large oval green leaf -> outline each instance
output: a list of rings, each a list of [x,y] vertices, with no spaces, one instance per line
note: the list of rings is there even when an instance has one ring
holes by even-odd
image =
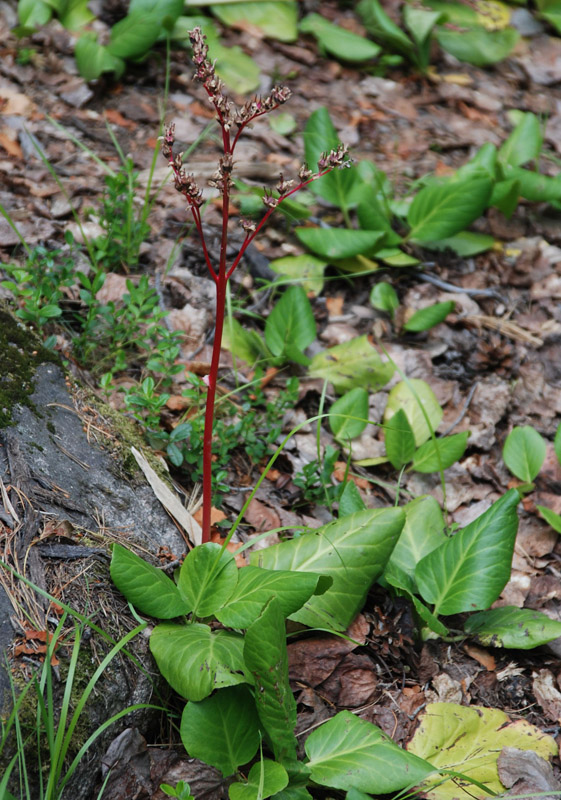
[[[358,62],[369,60],[376,57],[380,52],[381,48],[371,41],[329,21],[324,17],[316,13],[310,13],[300,21],[300,30],[305,33],[313,34],[319,42],[320,46],[336,58],[343,61]]]
[[[110,54],[118,58],[127,59],[139,57],[145,54],[157,40],[160,32],[160,21],[157,14],[138,11],[129,14],[111,28],[110,42],[107,48]]]
[[[374,390],[382,387],[391,379],[395,368],[391,362],[383,362],[377,351],[365,335],[333,347],[319,353],[313,358],[309,367],[309,373],[311,377],[318,377],[330,381],[338,393],[346,392],[358,386]]]
[[[323,595],[311,597],[300,610],[289,617],[310,627],[325,627],[338,630],[345,630],[362,606],[369,588],[382,572],[403,527],[404,515],[401,509],[392,508],[360,511],[291,540],[251,554],[251,562],[269,569],[312,571],[333,577],[333,585]]]
[[[436,430],[443,416],[443,412],[431,387],[424,381],[420,379],[408,379],[397,384],[389,393],[386,408],[384,414],[384,425],[389,422],[399,409],[403,409],[412,430],[417,448],[431,436],[431,431]]]
[[[178,582],[178,586],[182,594],[191,603],[194,614],[198,617],[206,617],[212,615],[228,600],[236,585],[238,578],[238,569],[232,555],[218,544],[209,542],[192,549],[185,559],[181,568]]]
[[[182,741],[189,755],[202,761],[220,770],[225,778],[230,776],[241,766],[251,761],[260,744],[259,720],[251,692],[244,686],[234,686],[225,689],[199,702],[189,702],[185,707],[182,715],[180,731]]]
[[[444,531],[444,522],[442,512],[438,503],[431,495],[425,495],[414,500],[402,507],[405,513],[405,522],[402,532],[390,558],[383,577],[391,582],[392,569],[396,567],[413,580],[416,565],[426,555],[447,541]]]
[[[291,42],[298,38],[297,24],[298,14],[297,3],[286,0],[260,0],[260,2],[223,2],[212,4],[210,8],[213,14],[224,24],[230,27],[238,27],[245,31],[252,27],[258,28],[267,36],[285,42]]]
[[[338,228],[320,228],[298,227],[295,230],[297,236],[306,246],[315,253],[326,258],[344,259],[361,254],[370,254],[377,243],[384,235],[384,231],[369,231]]]
[[[305,745],[312,780],[319,784],[343,790],[352,788],[375,795],[385,794],[418,784],[436,770],[430,763],[400,748],[387,737],[381,729],[347,711],[342,711],[310,734]]]
[[[441,28],[436,32],[436,37],[441,47],[460,60],[478,66],[485,66],[502,60],[508,56],[520,38],[520,34],[513,28],[507,28],[496,31],[488,31],[479,26],[467,31],[457,31]]]
[[[252,683],[253,679],[246,669],[243,657],[243,636],[223,630],[213,631],[206,625],[195,623],[188,625],[177,625],[165,623],[155,628],[150,638],[150,648],[162,674],[175,691],[187,699],[198,701],[208,696],[214,689],[244,683]]]
[[[503,452],[503,458],[508,469],[520,480],[530,483],[535,479],[539,472],[546,456],[546,445],[542,436],[531,426],[514,427],[505,441]]]
[[[512,489],[490,507],[487,511],[426,556],[418,564],[415,571],[415,579],[424,600],[435,605],[434,614],[451,614],[486,609],[496,600],[510,577],[511,563],[518,523],[517,508],[519,497],[518,491]]]
[[[272,310],[267,319],[265,327],[265,342],[272,354],[277,357],[287,356],[295,351],[302,352],[316,337],[316,325],[311,305],[302,286],[291,286],[285,292]]]
[[[453,236],[466,228],[481,215],[487,206],[492,192],[493,182],[486,170],[482,169],[463,178],[453,178],[442,184],[433,182],[421,189],[412,202],[407,215],[407,220],[411,228],[409,238],[420,242],[437,240]]]
[[[553,620],[541,612],[530,609],[522,609],[507,606],[481,612],[473,615],[466,621],[464,628],[466,632],[476,636],[480,642],[487,646],[523,649],[530,649],[540,646],[561,636],[561,622]]]

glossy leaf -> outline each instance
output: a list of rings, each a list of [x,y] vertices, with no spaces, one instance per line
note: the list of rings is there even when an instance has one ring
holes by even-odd
[[[305,160],[311,169],[315,170],[319,159],[322,154],[338,147],[340,140],[326,108],[322,107],[311,114],[306,124],[304,134]],[[353,195],[353,191],[361,189],[362,182],[355,167],[342,169],[336,169],[321,179],[310,184],[310,190],[315,194],[323,198],[336,207],[348,208],[358,201],[357,197]]]
[[[287,785],[289,781],[288,773],[281,764],[267,759],[262,759],[254,764],[249,771],[247,782],[240,782],[232,783],[229,788],[230,800],[261,800],[282,791]]]
[[[248,365],[253,366],[258,359],[266,358],[270,358],[270,354],[263,340],[257,331],[242,326],[234,317],[225,320],[222,346],[226,349],[230,350],[235,357],[245,361]]]
[[[561,515],[546,507],[539,505],[535,505],[540,514],[543,518],[556,532],[561,533]]]
[[[390,462],[395,469],[400,469],[412,459],[415,452],[415,437],[406,415],[403,409],[399,408],[396,413],[392,416],[384,426],[384,436],[386,453]]]
[[[87,0],[70,0],[66,4],[63,12],[59,14],[60,21],[64,28],[71,31],[75,31],[94,20],[95,16],[89,9],[87,5]]]
[[[561,465],[561,422],[556,431],[554,439],[554,451],[556,455],[558,461]]]
[[[77,66],[81,76],[87,81],[96,80],[103,72],[114,72],[118,78],[124,72],[125,64],[123,60],[115,56],[109,52],[108,48],[103,46],[98,43],[96,34],[92,32],[87,32],[80,37],[76,43],[74,51]]]
[[[515,607],[506,606],[477,613],[468,618],[464,626],[466,633],[475,635],[480,642],[486,646],[512,648],[525,650],[535,648],[561,636],[561,622],[553,620],[541,612],[528,609],[522,609]]]
[[[286,617],[298,610],[315,592],[319,594],[327,589],[332,581],[314,573],[302,572],[288,572],[264,569],[252,566],[248,566],[239,571],[238,582],[226,605],[215,614],[223,625],[234,628],[246,628],[254,622],[270,599],[275,596],[283,617]]]
[[[51,5],[43,0],[19,0],[18,5],[18,17],[21,26],[29,29],[41,27],[47,24],[51,18],[52,14],[52,9]]]
[[[285,42],[291,42],[296,40],[298,35],[297,24],[298,11],[296,2],[290,2],[286,0],[260,0],[260,2],[237,2],[215,3],[210,6],[213,15],[228,27],[237,27],[246,32],[250,28],[257,28],[268,37]]]
[[[224,605],[234,590],[238,579],[238,569],[232,554],[222,548],[219,544],[208,542],[192,549],[185,558],[179,574],[178,586],[183,596],[191,603],[193,612],[198,617],[206,617],[213,614]]]
[[[332,405],[329,411],[329,425],[335,437],[341,441],[347,441],[356,438],[363,432],[367,425],[369,414],[368,393],[363,387],[356,387],[345,394]]]
[[[412,469],[421,473],[429,473],[447,469],[450,466],[461,459],[466,449],[469,431],[464,432],[444,437],[440,437],[435,440],[431,439],[421,445],[415,453],[413,460]]]
[[[405,513],[405,523],[397,543],[391,555],[384,574],[386,580],[393,567],[397,567],[413,580],[416,566],[423,557],[447,541],[444,531],[444,520],[439,504],[431,495],[424,495],[410,502],[402,507]],[[413,582],[410,589],[414,592],[416,588]]]
[[[259,720],[252,695],[245,686],[233,686],[222,690],[199,702],[190,702],[185,706],[181,720],[180,733],[183,744],[190,757],[197,758],[221,771],[224,777],[234,774],[238,768],[251,761],[258,749],[260,740],[259,731]]]
[[[350,390],[358,386],[373,390],[380,388],[390,380],[394,371],[394,365],[388,362],[383,362],[377,351],[370,343],[366,335],[357,338],[328,349],[314,356],[309,367],[309,376],[325,379],[332,383],[335,389],[339,394]]]
[[[301,286],[291,286],[284,293],[267,318],[265,328],[265,341],[269,349],[274,356],[285,356],[296,350],[301,352],[312,343],[316,337],[316,325],[310,302]]]
[[[516,477],[525,482],[530,483],[536,478],[543,464],[546,454],[546,445],[542,436],[531,426],[514,427],[507,437],[503,449],[503,458],[507,467]]]
[[[160,33],[160,25],[157,14],[140,12],[130,13],[112,27],[109,44],[107,48],[110,54],[118,58],[125,59],[137,58],[145,54],[155,43]]]
[[[561,199],[561,179],[559,176],[551,177],[519,167],[512,167],[504,166],[505,179],[512,179],[518,181],[520,195],[531,202],[551,202]]]
[[[310,292],[317,296],[322,291],[324,284],[324,274],[328,261],[309,254],[303,254],[296,256],[288,256],[270,261],[269,266],[273,271],[277,273],[299,281],[306,293]]]
[[[286,642],[285,618],[276,599],[272,598],[256,621],[247,629],[244,647],[244,659],[255,680],[255,701],[260,721],[265,730],[276,759],[279,763],[296,761],[297,742],[294,732],[297,719],[295,698],[290,687],[288,673],[288,658]]]
[[[339,499],[339,518],[345,517],[355,513],[366,509],[364,501],[354,481],[352,480],[348,480],[345,485],[345,487]]]
[[[374,308],[388,312],[393,316],[394,311],[399,307],[399,300],[394,288],[388,282],[380,281],[373,286],[370,295],[370,303]]]
[[[435,605],[434,614],[453,614],[489,608],[497,598],[509,579],[512,557],[518,524],[517,507],[519,500],[518,492],[512,488],[483,514],[423,558],[415,568],[415,579],[424,600]]]
[[[436,430],[444,414],[433,391],[427,383],[419,379],[409,379],[396,385],[389,394],[384,417],[384,425],[386,425],[400,408],[404,411],[414,434],[416,447],[422,445],[431,435],[431,429]]]
[[[184,4],[183,0],[131,0],[128,10],[129,14],[135,13],[152,14],[157,18],[159,25],[169,31],[183,12]]]
[[[268,569],[311,571],[333,577],[333,585],[324,595],[311,597],[300,610],[289,617],[310,627],[325,627],[338,630],[345,630],[362,606],[369,588],[382,572],[401,531],[404,521],[403,511],[397,508],[366,510],[343,518],[294,539],[251,554],[251,564],[258,564]]]
[[[161,570],[153,566],[132,552],[116,543],[113,548],[110,570],[111,578],[117,587],[139,612],[161,619],[169,619],[190,613],[193,607],[186,598],[182,596],[176,584]]]
[[[413,47],[413,44],[407,36],[391,19],[386,13],[378,0],[361,0],[357,6],[357,11],[360,16],[367,31],[372,35],[374,39],[388,46],[392,50],[409,57]]]
[[[381,729],[347,711],[341,711],[310,734],[305,745],[312,780],[324,786],[345,790],[352,788],[375,795],[390,793],[419,783],[434,771],[431,764],[401,749],[386,736]]]
[[[297,227],[295,233],[303,244],[315,253],[324,258],[337,259],[348,258],[361,254],[368,254],[372,252],[375,246],[383,236],[383,232],[377,231],[354,230],[339,228]],[[322,178],[321,183],[326,179]]]
[[[478,173],[474,173],[466,178],[453,178],[442,184],[432,182],[419,191],[410,206],[407,216],[407,220],[411,228],[409,235],[411,239],[422,242],[437,240],[453,236],[466,228],[481,215],[487,206],[492,190],[493,183],[487,172],[481,169]]]
[[[428,705],[420,715],[420,723],[407,747],[408,751],[428,760],[439,770],[452,770],[464,774],[466,778],[456,778],[443,782],[441,776],[435,776],[424,783],[422,789],[431,800],[453,800],[466,794],[473,798],[488,798],[491,793],[499,795],[504,792],[504,787],[498,777],[497,761],[503,747],[512,747],[522,750],[531,750],[546,760],[557,753],[557,747],[553,738],[548,736],[522,718],[512,723],[506,714],[499,710],[476,706],[467,707],[451,703],[434,703]],[[485,789],[475,785],[470,778],[484,785]]]
[[[513,28],[496,31],[487,31],[479,26],[469,31],[457,31],[441,28],[436,33],[436,37],[441,47],[459,60],[481,67],[496,63],[505,59],[510,53],[520,39],[520,34]]]
[[[410,332],[419,332],[428,330],[444,321],[448,315],[454,310],[455,305],[454,301],[445,301],[420,309],[413,314],[403,326],[403,329]]]
[[[376,57],[380,52],[381,48],[369,40],[330,22],[324,17],[315,13],[310,13],[300,21],[300,30],[304,33],[309,33],[315,36],[321,48],[339,60],[353,62],[363,62]]]
[[[165,623],[155,628],[150,638],[150,648],[160,671],[172,688],[186,699],[198,701],[202,700],[218,688],[253,682],[251,675],[247,672],[243,658],[243,636],[223,630],[213,631],[206,625],[195,623],[187,625],[176,625]]]
[[[538,158],[541,152],[543,141],[542,127],[537,116],[531,113],[523,113],[515,128],[499,150],[499,156],[500,160],[514,167],[520,166]]]

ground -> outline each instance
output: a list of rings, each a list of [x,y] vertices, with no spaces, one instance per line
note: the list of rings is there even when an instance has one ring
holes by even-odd
[[[471,432],[464,458],[447,470],[445,499],[438,474],[407,473],[400,489],[407,496],[433,495],[444,506],[450,524],[467,525],[517,481],[505,467],[501,447],[514,426],[532,425],[548,441],[547,456],[534,490],[523,501],[511,577],[497,604],[539,609],[561,620],[560,547],[557,535],[535,511],[539,504],[561,513],[561,470],[552,445],[561,414],[560,310],[561,232],[558,210],[545,204],[521,203],[510,219],[491,208],[474,228],[495,238],[494,248],[473,258],[417,250],[422,268],[388,269],[352,278],[329,268],[324,289],[312,302],[322,348],[365,334],[375,337],[408,377],[428,381],[445,413],[439,431]],[[561,47],[543,28],[521,42],[510,58],[486,70],[461,64],[437,51],[429,78],[404,67],[388,68],[382,76],[323,58],[311,37],[290,45],[225,28],[224,43],[241,45],[261,67],[265,93],[273,76],[288,83],[294,94],[287,109],[302,130],[313,111],[325,106],[354,160],[369,159],[388,174],[400,193],[426,173],[446,174],[466,162],[486,141],[499,145],[512,131],[511,109],[534,113],[545,121],[545,146],[539,166],[544,174],[556,175],[561,151]],[[0,124],[0,201],[29,246],[63,247],[66,230],[81,238],[76,219],[87,220],[87,208],[99,206],[105,172],[92,155],[117,171],[120,163],[112,137],[133,162],[145,187],[158,137],[165,75],[161,52],[129,70],[120,81],[102,79],[88,86],[76,73],[65,32],[53,24],[32,38],[33,59],[23,66],[16,60],[21,45],[11,33],[8,6],[1,30],[0,95],[4,116]],[[301,732],[331,715],[333,707],[358,709],[402,745],[411,737],[424,703],[442,700],[502,709],[513,719],[523,717],[560,740],[559,644],[529,652],[484,648],[465,642],[418,641],[410,604],[376,587],[356,624],[365,643],[358,653],[319,638],[291,645],[291,672],[298,694]],[[204,376],[210,359],[213,316],[212,297],[194,232],[188,228],[184,199],[166,184],[149,215],[150,229],[130,278],[146,272],[157,287],[172,328],[185,332],[181,361],[191,371]],[[316,453],[316,426],[301,429],[244,514],[243,538],[285,525],[320,525],[328,519],[320,506],[305,502],[292,478]],[[175,121],[177,139],[185,148],[197,142],[189,167],[201,180],[215,171],[216,137],[199,138],[212,116],[192,75],[187,51],[172,52],[166,122]],[[304,149],[301,135],[281,136],[260,119],[240,144],[237,160],[238,175],[260,186],[297,173]],[[233,280],[233,306],[266,313],[271,295],[260,291],[259,278],[275,276],[267,267],[270,260],[303,251],[290,226],[280,216],[271,224]],[[361,495],[369,508],[391,504],[396,498],[396,473],[386,465],[353,470]],[[229,476],[231,491],[224,496],[221,510],[228,520],[234,518],[260,471],[240,448],[232,457]],[[299,400],[284,421],[285,431],[317,412],[323,383],[299,368]],[[400,327],[413,310],[452,299],[454,312],[427,333],[405,333]],[[393,322],[369,304],[369,292],[379,279],[393,284],[401,306]],[[382,454],[381,430],[372,423],[352,446],[355,461]],[[0,218],[0,248],[3,263],[24,258],[15,232]],[[322,4],[323,15],[358,31],[353,12],[333,2]],[[179,374],[163,419],[170,429],[176,421],[185,379]],[[102,289],[106,303],[125,292],[123,274],[113,272]],[[393,382],[370,399],[370,419],[379,423]],[[231,355],[224,349],[222,363],[223,386],[233,390]],[[275,374],[265,390],[273,400],[292,371]],[[220,222],[218,205],[210,204],[204,220],[210,231]],[[333,225],[343,224],[332,208],[322,206],[315,213]],[[94,218],[83,226],[90,237],[100,233]],[[158,182],[167,174],[162,158],[155,171]],[[175,474],[178,482],[191,489],[186,471]],[[136,377],[123,372],[118,379],[124,387]],[[333,444],[332,434],[325,427],[321,444]],[[78,376],[93,383],[91,375],[74,364]],[[68,138],[69,133],[89,148],[89,154]],[[346,461],[343,453],[338,474],[341,481]],[[186,235],[182,247],[175,248],[178,235]]]

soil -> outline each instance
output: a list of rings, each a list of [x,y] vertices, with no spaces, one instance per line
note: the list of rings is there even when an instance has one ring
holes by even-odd
[[[511,578],[497,604],[538,609],[561,620],[560,559],[559,538],[536,512],[540,503],[561,514],[561,469],[552,449],[561,414],[561,239],[560,212],[551,205],[521,203],[510,220],[493,208],[476,223],[476,230],[496,237],[494,249],[472,258],[418,251],[423,267],[387,270],[351,279],[329,268],[324,290],[312,300],[322,348],[373,332],[406,375],[429,382],[445,412],[440,430],[472,431],[464,458],[448,470],[445,501],[438,475],[406,474],[401,487],[405,495],[431,494],[444,505],[450,524],[466,525],[516,482],[502,460],[502,445],[513,426],[532,425],[549,442],[545,466],[523,503]],[[555,176],[561,154],[561,50],[561,43],[542,26],[503,62],[482,70],[437,52],[428,78],[405,67],[388,68],[383,76],[324,58],[309,36],[289,45],[231,29],[222,30],[226,45],[240,45],[261,67],[264,93],[275,75],[290,85],[294,95],[287,107],[302,131],[311,112],[326,105],[342,141],[348,143],[354,160],[371,159],[402,192],[427,173],[445,174],[466,162],[485,142],[502,143],[512,130],[509,110],[531,111],[545,119],[545,144],[539,170]],[[67,230],[80,237],[71,207],[84,220],[88,208],[98,206],[104,187],[104,169],[68,136],[77,138],[102,162],[117,171],[120,161],[108,129],[132,161],[145,187],[157,141],[165,75],[161,51],[129,70],[119,82],[103,79],[88,85],[77,74],[66,32],[52,23],[28,41],[35,53],[30,64],[17,64],[20,43],[11,32],[13,7],[5,2],[0,8],[0,104],[0,201],[30,246],[63,247]],[[358,621],[366,643],[351,653],[325,637],[311,637],[290,646],[292,676],[299,705],[299,731],[304,732],[343,707],[358,711],[404,745],[413,733],[426,702],[448,701],[503,710],[513,719],[524,718],[561,741],[560,642],[532,651],[499,650],[469,642],[418,641],[411,605],[375,587]],[[182,362],[197,375],[208,371],[213,327],[213,295],[196,238],[187,224],[185,203],[168,182],[161,191],[149,217],[150,229],[134,279],[146,272],[157,287],[171,326],[185,333]],[[325,509],[304,500],[292,477],[315,457],[316,431],[311,425],[302,429],[260,488],[245,515],[242,538],[283,525],[319,526],[327,520]],[[244,179],[260,186],[297,173],[303,154],[302,135],[281,136],[260,119],[240,144],[237,166]],[[273,277],[270,260],[303,251],[289,225],[279,214],[258,240],[232,282],[235,307],[250,306],[263,315],[271,305],[270,293],[260,291],[260,280]],[[184,755],[148,757],[145,743],[134,740],[124,772],[113,775],[104,798],[163,798],[157,784],[194,770]],[[187,147],[197,140],[212,116],[192,75],[188,51],[172,52],[166,122],[176,121],[178,139]],[[241,450],[233,455],[229,472],[230,490],[220,508],[227,519],[235,518],[260,471]],[[396,475],[388,466],[354,470],[359,490],[368,508],[394,502]],[[457,306],[446,322],[423,334],[402,333],[401,324],[416,309],[451,298]],[[286,430],[318,411],[322,385],[296,368],[300,383],[298,403],[285,422]],[[369,304],[370,289],[380,278],[393,284],[402,305],[393,323]],[[198,143],[189,164],[196,176],[207,177],[215,170],[216,141],[210,136]],[[4,263],[25,256],[13,229],[0,217],[0,255]],[[352,449],[356,460],[381,455],[379,428],[371,424]],[[320,11],[331,20],[359,31],[354,13],[344,4],[326,2]],[[213,201],[204,216],[211,243],[220,221],[220,207]],[[371,398],[371,419],[380,422],[390,384]],[[104,287],[107,300],[122,296],[124,275],[114,273]],[[208,785],[195,796],[221,796],[220,779],[206,775]],[[232,356],[224,349],[220,372],[226,387],[231,379]],[[286,382],[287,371],[275,376],[265,390],[273,399]],[[315,213],[332,225],[343,224],[333,209],[320,205]],[[188,493],[192,487],[187,472],[173,474]],[[81,379],[94,384],[92,376],[71,362],[70,367]],[[553,680],[550,696],[539,689],[545,673]],[[164,414],[170,428],[179,417],[171,406]],[[186,384],[179,376],[173,394],[179,397]],[[167,173],[162,158],[155,173],[160,179]],[[67,359],[67,343],[61,335],[58,348]],[[324,430],[321,444],[334,444],[330,432]],[[98,232],[94,219],[88,221],[90,236]]]

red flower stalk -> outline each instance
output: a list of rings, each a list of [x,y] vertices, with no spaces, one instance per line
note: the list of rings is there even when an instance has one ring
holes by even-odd
[[[222,225],[218,265],[212,264],[202,227],[200,208],[203,203],[202,193],[192,174],[187,174],[182,165],[182,154],[173,154],[174,125],[167,126],[163,138],[162,151],[173,171],[176,188],[186,199],[201,241],[203,253],[208,270],[216,285],[216,313],[214,343],[208,383],[203,444],[203,506],[202,543],[210,541],[212,497],[212,442],[215,396],[224,321],[227,282],[238,265],[245,251],[273,212],[284,200],[310,183],[337,168],[350,166],[345,145],[322,155],[318,163],[318,172],[313,172],[304,164],[299,171],[299,182],[284,179],[282,174],[276,188],[276,195],[265,190],[262,200],[267,210],[259,222],[241,220],[245,236],[238,253],[229,266],[226,260],[229,214],[229,201],[232,184],[233,158],[235,147],[244,128],[253,120],[277,108],[289,99],[291,90],[283,86],[275,86],[267,97],[254,97],[239,109],[225,93],[223,82],[216,74],[214,65],[208,58],[208,47],[200,28],[196,27],[189,34],[193,52],[193,62],[196,68],[195,77],[201,82],[216,112],[216,117],[222,132],[223,155],[219,159],[218,168],[209,183],[218,190],[222,197]]]

